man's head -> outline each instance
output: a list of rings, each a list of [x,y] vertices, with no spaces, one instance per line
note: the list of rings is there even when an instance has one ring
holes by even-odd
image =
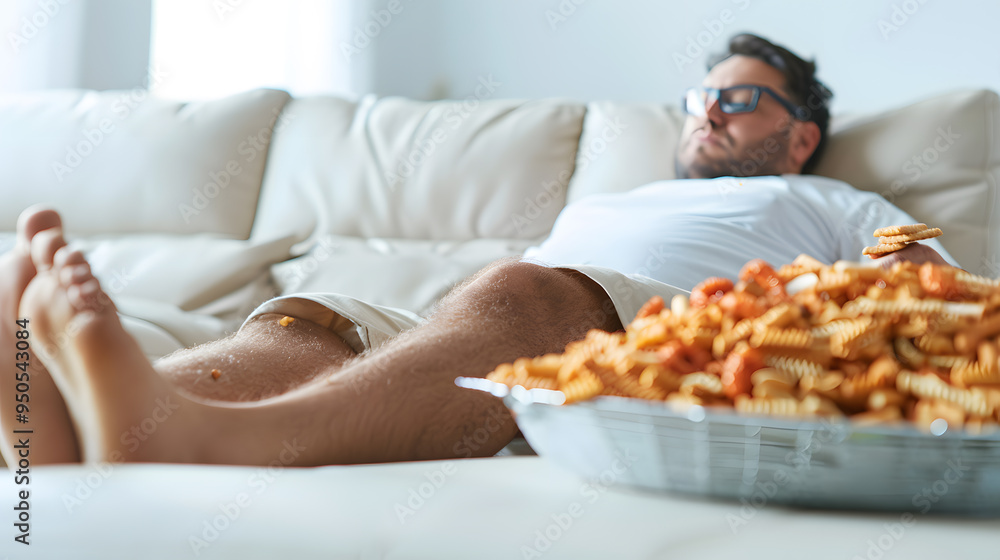
[[[816,64],[804,60],[787,50],[755,35],[741,33],[730,40],[729,51],[709,61],[709,72],[701,86],[688,94],[684,100],[689,113],[683,129],[675,163],[678,178],[710,178],[722,176],[757,176],[790,173],[807,173],[813,169],[825,144],[829,114],[827,103],[832,93],[815,78]],[[727,90],[736,86],[757,86]]]

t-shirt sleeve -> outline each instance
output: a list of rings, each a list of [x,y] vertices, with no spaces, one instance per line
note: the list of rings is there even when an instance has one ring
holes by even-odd
[[[876,228],[921,223],[904,211],[877,194],[861,191],[855,191],[851,194],[852,202],[844,205],[831,204],[829,208],[844,208],[847,212],[842,216],[835,216],[834,219],[842,223],[839,239],[840,243],[840,258],[845,260],[860,261],[868,258],[861,253],[865,247],[876,245],[879,239],[872,235]],[[954,266],[960,266],[936,238],[919,241],[936,251],[948,262]]]

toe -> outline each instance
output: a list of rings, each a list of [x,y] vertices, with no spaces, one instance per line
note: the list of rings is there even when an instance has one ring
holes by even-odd
[[[80,283],[71,284],[67,289],[66,294],[71,305],[78,311],[89,310],[98,311],[101,307],[101,298],[102,294],[99,283],[95,278],[91,278]]]
[[[39,232],[35,234],[31,241],[30,247],[32,260],[36,268],[40,269],[47,269],[53,266],[55,253],[66,244],[62,234],[61,228],[51,228]]]
[[[57,250],[54,256],[53,261],[55,267],[59,268],[76,265],[85,264],[86,260],[84,254],[80,251],[76,249],[72,249],[68,246],[63,246]]]
[[[35,205],[23,211],[19,217],[17,227],[18,243],[26,252],[30,242],[36,234],[44,230],[61,227],[62,224],[60,216],[56,211],[42,205]]]
[[[93,278],[89,265],[85,263],[66,266],[59,269],[59,278],[60,282],[65,288],[75,284],[81,284],[86,282]]]

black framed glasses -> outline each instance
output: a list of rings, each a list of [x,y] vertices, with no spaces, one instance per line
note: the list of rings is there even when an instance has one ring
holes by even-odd
[[[797,120],[807,120],[807,110],[803,107],[796,105],[773,90],[765,86],[747,85],[738,85],[722,89],[716,88],[701,87],[688,89],[685,93],[682,104],[685,113],[696,116],[703,116],[706,112],[706,107],[712,102],[718,100],[721,112],[728,114],[748,113],[754,111],[762,93],[766,93],[773,98]]]

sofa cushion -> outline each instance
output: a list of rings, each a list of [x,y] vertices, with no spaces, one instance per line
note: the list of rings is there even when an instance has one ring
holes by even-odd
[[[114,298],[125,297],[155,301],[175,306],[183,311],[197,311],[253,282],[262,275],[266,275],[270,266],[287,258],[292,241],[290,237],[262,243],[221,238],[217,235],[149,235],[99,236],[83,238],[70,238],[71,245],[84,251],[91,266],[106,292]]]
[[[994,277],[1000,276],[1000,193],[996,184],[1000,173],[1000,143],[995,136],[1000,124],[1000,98],[992,91],[975,90],[952,93],[923,101],[897,110],[868,116],[838,119],[834,123],[834,135],[815,173],[843,180],[861,189],[877,192],[919,220],[944,230],[941,242],[963,267],[972,272]]]
[[[603,101],[588,104],[576,165],[576,170],[569,184],[567,203],[573,203],[590,194],[625,192],[654,181],[675,178],[674,157],[685,116],[675,107],[649,103],[620,103]],[[621,135],[609,141],[604,139],[611,136],[607,131],[613,126],[621,130]]]
[[[420,314],[426,314],[434,303],[455,285],[497,259],[520,255],[531,242],[518,240],[482,239],[463,241],[438,241],[373,238],[365,239],[327,234],[320,238],[307,255],[271,267],[275,281],[283,295],[299,292],[330,292],[348,295],[375,304],[401,308]]]
[[[829,145],[815,173],[845,181],[860,189],[879,193],[921,221],[946,231],[940,241],[962,266],[970,271],[994,277],[1000,276],[1000,197],[996,181],[1000,172],[1000,144],[994,136],[1000,122],[997,94],[989,91],[979,90],[950,93],[886,113],[847,118],[833,118]],[[628,104],[605,102],[589,104],[576,172],[570,182],[568,200],[572,202],[593,193],[626,191],[655,180],[675,178],[673,159],[684,117],[677,109],[654,104]],[[619,121],[624,130],[620,138],[602,145],[599,140],[607,122]],[[592,148],[595,144],[603,148],[599,153]]]
[[[0,210],[0,230],[13,231],[19,211],[34,203],[48,203],[63,212],[68,229],[78,234],[143,233],[214,233],[243,240],[249,235],[257,203],[271,131],[278,113],[290,96],[283,91],[257,90],[210,102],[186,103],[149,98],[144,90],[124,91],[48,91],[0,97],[0,130],[17,132],[0,134],[0,164],[7,187]]]
[[[547,233],[564,203],[565,187],[572,172],[584,111],[584,105],[553,100],[529,101],[506,100],[427,102],[368,96],[358,102],[332,97],[301,98],[290,102],[282,116],[289,124],[275,133],[253,237],[273,237],[293,233],[301,239],[312,238],[301,250],[325,235],[436,240],[467,240],[477,238],[535,239]]]

